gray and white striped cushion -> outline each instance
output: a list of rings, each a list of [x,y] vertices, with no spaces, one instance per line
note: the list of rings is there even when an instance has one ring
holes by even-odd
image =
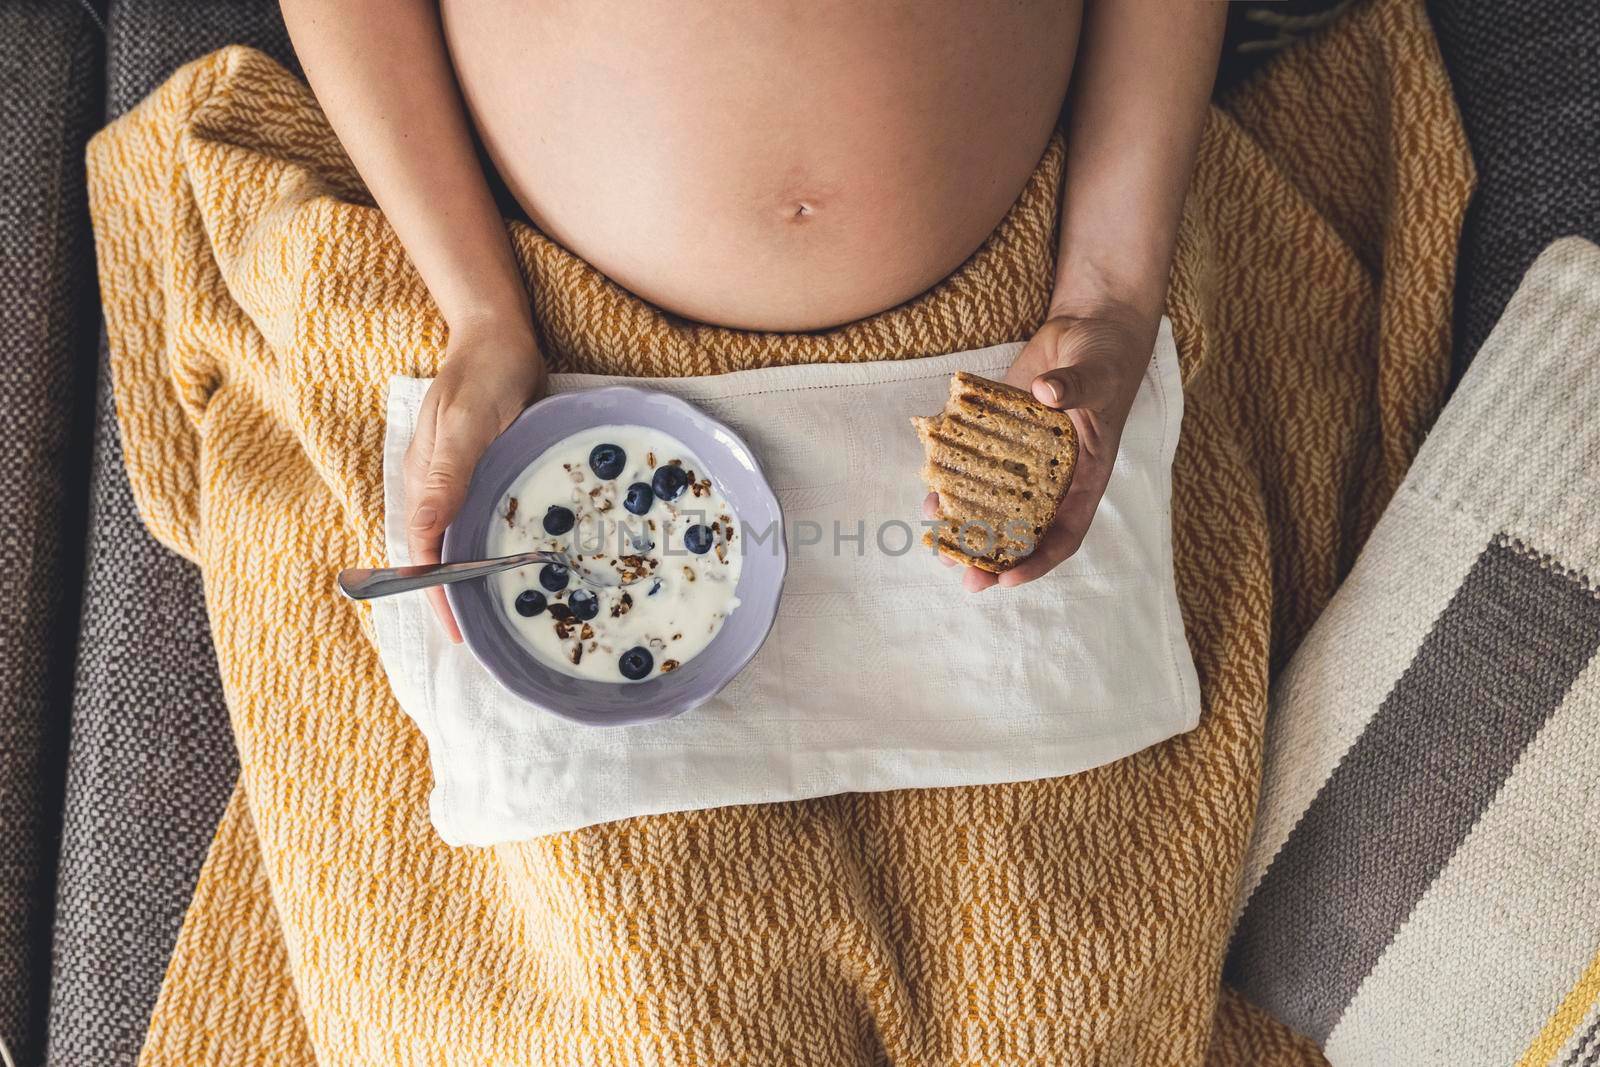
[[[1333,1064],[1597,1064],[1600,1057],[1600,637],[1600,247],[1571,237],[1551,245],[1535,263],[1446,408],[1351,574],[1274,687],[1261,808],[1242,887],[1243,909],[1229,957],[1229,976],[1250,999],[1319,1041]]]

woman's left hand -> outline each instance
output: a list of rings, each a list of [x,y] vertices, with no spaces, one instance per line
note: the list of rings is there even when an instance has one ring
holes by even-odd
[[[1030,556],[999,576],[971,566],[964,568],[963,586],[974,593],[993,586],[1012,587],[1042,576],[1077,551],[1089,529],[1111,473],[1125,422],[1153,352],[1159,320],[1124,307],[1087,310],[1055,311],[1026,345],[1004,377],[1004,382],[1031,392],[1036,399],[1051,407],[1068,410],[1079,436],[1079,453],[1073,478],[1051,524]],[[929,493],[923,509],[930,518],[936,517],[937,496]],[[954,567],[955,562],[941,556],[941,560]]]

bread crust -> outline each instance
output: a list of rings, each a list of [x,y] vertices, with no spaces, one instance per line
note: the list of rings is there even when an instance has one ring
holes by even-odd
[[[1068,413],[1040,403],[1024,390],[961,371],[952,376],[945,409],[937,415],[912,417],[925,451],[923,478],[939,498],[938,527],[927,532],[922,541],[950,559],[993,573],[1002,573],[1028,557],[1054,519],[1059,503],[1075,472],[1079,448],[1078,435]],[[982,544],[975,543],[974,530],[983,536]]]

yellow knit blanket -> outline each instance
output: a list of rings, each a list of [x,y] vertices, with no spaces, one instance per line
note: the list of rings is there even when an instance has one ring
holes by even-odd
[[[148,1033],[143,1064],[622,1064],[855,1065],[1319,1062],[1314,1049],[1218,987],[1236,879],[1255,805],[1269,676],[1323,606],[1400,477],[1442,397],[1456,235],[1473,177],[1459,121],[1419,0],[1374,0],[1283,58],[1209,118],[1168,306],[1186,379],[1186,420],[1174,471],[1176,564],[1183,611],[1204,694],[1198,730],[1077,777],[998,786],[856,795],[636,819],[490,850],[449,850],[430,832],[424,742],[389,694],[362,610],[334,596],[334,570],[383,557],[380,457],[387,378],[437,371],[444,324],[305,87],[258,53],[230,48],[188,66],[90,146],[90,192],[127,468],[149,529],[200,567],[243,773],[202,875]],[[1046,308],[1062,150],[1055,143],[999,231],[955,276],[912,303],[822,335],[759,335],[684,323],[645,305],[525,225],[512,228],[546,348],[560,370],[673,375],[806,361],[904,358],[1025,338]]]

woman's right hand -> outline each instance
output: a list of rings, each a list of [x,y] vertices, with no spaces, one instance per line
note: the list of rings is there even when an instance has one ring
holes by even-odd
[[[444,531],[462,506],[474,468],[491,441],[544,391],[547,371],[535,337],[525,324],[500,321],[451,328],[444,364],[422,402],[415,433],[404,462],[408,546],[412,564],[439,563]],[[452,642],[462,638],[441,587],[427,590],[435,612]]]

